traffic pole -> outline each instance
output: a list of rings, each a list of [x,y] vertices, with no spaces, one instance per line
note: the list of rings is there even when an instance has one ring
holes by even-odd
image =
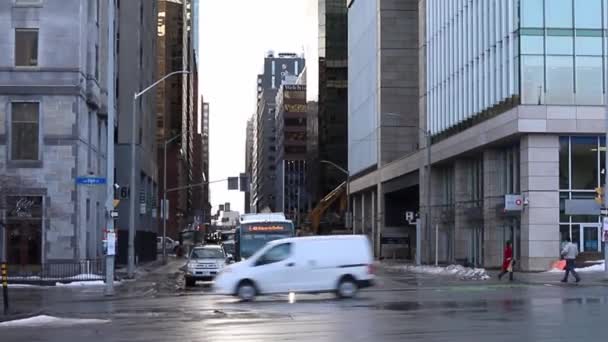
[[[605,128],[606,140],[604,148],[605,159],[604,172],[605,179],[604,186],[604,209],[608,208],[608,197],[605,193],[606,190],[608,190],[608,90],[605,94]],[[601,234],[604,244],[604,256],[605,278],[608,279],[608,239],[604,237],[606,234],[605,229],[608,229],[604,225],[604,219],[602,218]],[[608,73],[606,73],[606,80],[608,83]]]
[[[107,233],[115,233],[114,217],[110,214],[114,209],[114,187],[115,183],[114,176],[114,151],[115,107],[115,67],[115,28],[114,24],[115,20],[115,0],[107,0],[108,50],[107,85],[108,92],[107,101],[108,112],[107,121],[107,129],[106,176],[107,180],[106,197],[106,217]],[[109,242],[106,234],[106,279],[105,296],[114,296],[114,253],[108,253],[108,248]]]
[[[7,263],[2,261],[1,268],[2,285],[3,289],[3,299],[4,315],[8,315],[9,308],[8,295],[8,276]]]

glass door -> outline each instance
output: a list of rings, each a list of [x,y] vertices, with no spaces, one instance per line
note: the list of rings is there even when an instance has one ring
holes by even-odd
[[[600,242],[601,240],[600,229],[599,225],[595,224],[581,224],[580,236],[581,246],[581,252],[601,252],[601,246]]]

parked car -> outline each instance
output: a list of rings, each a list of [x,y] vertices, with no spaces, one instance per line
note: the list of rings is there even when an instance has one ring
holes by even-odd
[[[166,237],[166,249],[167,253],[175,253],[177,247],[180,244],[169,237]],[[157,237],[157,253],[162,254],[162,245],[163,237]]]
[[[189,256],[186,267],[185,282],[186,287],[190,287],[195,285],[196,281],[212,281],[228,261],[230,263],[230,257],[226,254],[221,246],[217,245],[206,245],[204,246],[197,246],[193,248]]]
[[[337,236],[295,237],[271,241],[247,260],[225,267],[215,280],[214,289],[216,293],[237,296],[246,302],[252,300],[258,295],[295,292],[300,293],[334,292],[341,298],[354,297],[360,289],[374,285],[373,257],[368,237],[357,235]]]

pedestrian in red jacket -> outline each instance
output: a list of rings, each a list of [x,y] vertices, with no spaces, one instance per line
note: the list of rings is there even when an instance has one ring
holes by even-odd
[[[511,241],[507,241],[504,251],[503,261],[502,268],[502,272],[498,275],[499,280],[507,273],[509,273],[509,280],[513,282],[513,262],[514,264],[513,255],[513,250]]]

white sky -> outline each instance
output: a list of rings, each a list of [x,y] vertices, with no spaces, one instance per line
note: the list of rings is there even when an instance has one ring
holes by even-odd
[[[256,111],[256,75],[262,72],[264,54],[268,51],[306,53],[307,64],[317,59],[317,29],[316,0],[199,0],[200,32],[199,85],[205,102],[210,102],[210,181],[239,175],[245,169],[245,151],[246,121]],[[209,186],[214,214],[220,204],[230,201],[232,210],[244,211],[244,195],[237,191],[227,191],[226,181]],[[309,69],[308,79],[310,84],[315,71]],[[308,96],[315,97],[315,93]]]

